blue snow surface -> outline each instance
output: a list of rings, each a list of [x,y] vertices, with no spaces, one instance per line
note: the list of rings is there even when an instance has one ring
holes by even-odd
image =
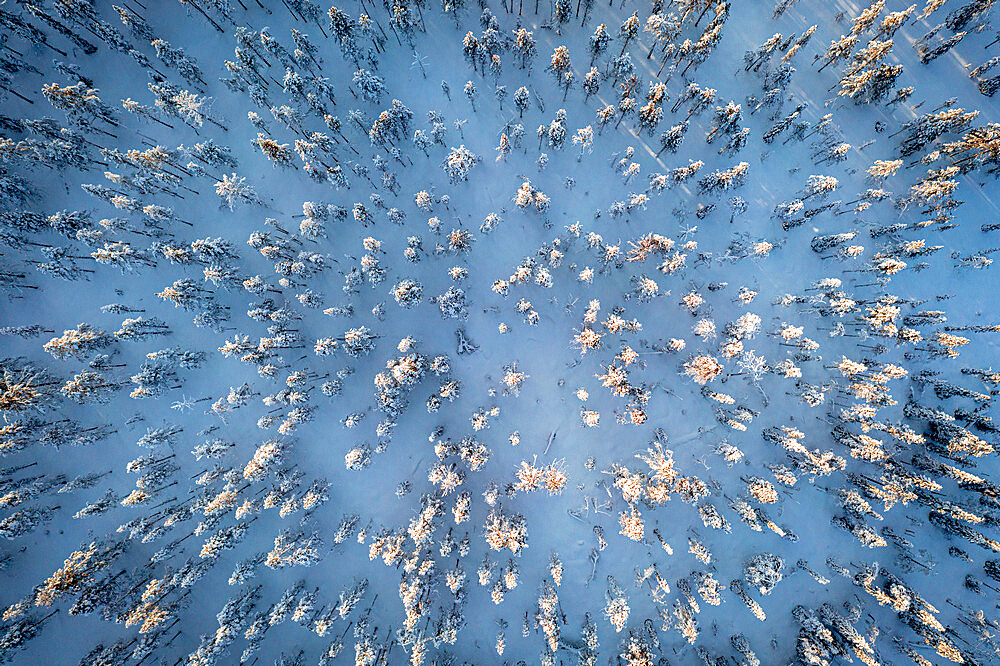
[[[379,664],[999,664],[1000,492],[996,477],[998,354],[996,170],[1000,167],[1000,49],[993,1],[698,0],[540,2],[236,0],[20,0],[1,4],[0,279],[0,434],[0,661],[36,665]]]

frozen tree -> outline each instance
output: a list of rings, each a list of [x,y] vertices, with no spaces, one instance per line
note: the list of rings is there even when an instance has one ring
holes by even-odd
[[[471,171],[479,162],[481,158],[468,149],[463,144],[460,147],[451,149],[445,161],[442,166],[452,183],[455,183],[467,180]]]
[[[246,178],[233,173],[224,177],[219,181],[215,183],[215,192],[224,202],[228,206],[230,210],[234,210],[237,203],[257,204],[259,201],[255,189],[246,182]]]

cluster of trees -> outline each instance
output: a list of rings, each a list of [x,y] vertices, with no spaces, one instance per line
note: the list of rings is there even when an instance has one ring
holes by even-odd
[[[353,650],[356,664],[448,662],[450,648],[494,618],[498,658],[540,649],[540,662],[655,664],[672,650],[691,660],[828,664],[840,659],[882,664],[895,651],[915,662],[990,663],[998,628],[981,610],[997,593],[999,551],[1000,491],[986,464],[1000,443],[991,411],[1000,380],[980,351],[1000,326],[935,309],[952,295],[928,293],[920,274],[989,269],[998,248],[975,245],[999,225],[962,226],[962,194],[998,173],[1000,126],[957,99],[923,99],[916,82],[960,48],[975,90],[990,98],[1000,87],[999,58],[965,57],[987,25],[992,0],[891,8],[882,0],[829,22],[846,24],[825,50],[812,40],[831,26],[800,21],[797,0],[777,1],[772,16],[784,32],[748,41],[736,13],[761,11],[722,0],[656,0],[642,9],[556,1],[547,9],[444,2],[439,13],[410,0],[323,9],[315,1],[247,2],[185,1],[187,16],[152,6],[61,0],[2,8],[0,151],[0,292],[7,298],[0,384],[0,537],[14,546],[0,560],[13,592],[0,621],[0,662],[59,650],[49,619],[60,610],[122,625],[117,641],[93,646],[80,663],[259,663],[340,663]],[[543,383],[510,312],[535,334],[575,350],[579,431],[538,447],[538,424],[515,422]],[[790,613],[800,630],[795,647],[765,658],[751,631],[718,642],[714,608],[739,601],[757,621]],[[575,456],[601,427],[653,432],[637,461]],[[832,579],[791,553],[801,536],[863,554],[893,553],[870,566],[826,560]],[[945,555],[966,571],[963,590],[941,592],[957,614],[917,592],[914,576],[932,573]],[[501,381],[476,382],[484,319],[510,340]],[[566,536],[578,521],[593,540],[564,564],[554,551],[543,568],[530,566],[540,541]],[[594,580],[607,568],[605,593],[585,608],[563,608],[561,582]],[[426,85],[398,89],[400,64],[410,63],[414,81],[441,72],[462,88],[463,101],[443,79],[439,112]],[[293,650],[267,632],[289,620],[322,640],[323,651]],[[781,609],[777,586],[822,586],[829,602]],[[111,103],[123,86],[104,70],[111,61],[147,79],[144,91]],[[29,590],[15,574],[34,551],[57,567]],[[272,600],[256,577],[293,567],[300,577]],[[206,34],[234,49],[231,61],[205,63],[195,49]],[[503,278],[484,274],[525,237],[528,254]],[[718,63],[719,43],[730,34],[751,45],[740,63]],[[715,475],[681,474],[709,457],[687,456],[686,440],[719,456]],[[884,605],[896,612],[892,646],[879,643],[873,611]],[[676,552],[675,496],[691,520],[687,554]],[[221,602],[216,626],[194,627],[192,605]],[[692,436],[673,445],[661,424],[674,409]],[[718,559],[708,547],[739,541],[748,538],[745,556]],[[772,171],[787,171],[790,194],[763,193]],[[825,88],[827,113],[819,118],[801,91]],[[388,479],[405,455],[417,463],[390,493]],[[382,493],[362,517],[354,487]],[[506,633],[528,588],[520,640]],[[409,436],[419,418],[435,423],[425,445]],[[784,511],[791,500],[809,506],[808,526]],[[850,125],[858,116],[877,120],[874,140]],[[599,199],[592,223],[580,218],[591,189]],[[756,283],[760,272],[785,275],[777,290]],[[411,503],[406,519],[391,518],[395,497]],[[901,30],[929,28],[905,50]],[[679,231],[661,231],[669,200]],[[952,254],[940,252],[956,228],[964,235]],[[347,565],[319,573],[331,550]],[[753,92],[737,100],[730,71]],[[301,215],[280,210],[301,191]],[[567,497],[584,505],[552,519]],[[370,579],[350,570],[380,560]],[[401,424],[408,435],[385,457]],[[572,438],[575,453],[548,451]],[[96,295],[113,301],[83,313]],[[337,465],[314,468],[317,452]],[[524,137],[535,120],[538,145]],[[723,198],[731,227],[716,213]]]

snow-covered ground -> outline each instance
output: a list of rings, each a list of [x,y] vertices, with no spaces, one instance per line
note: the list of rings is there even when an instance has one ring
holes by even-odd
[[[990,89],[996,49],[991,2],[773,2],[535,3],[474,5],[273,0],[93,3],[3,4],[3,197],[0,244],[4,374],[0,526],[3,536],[0,658],[23,664],[450,663],[996,663],[1000,487],[993,486],[997,336],[995,156],[990,124],[1000,120]],[[875,100],[838,94],[842,78],[896,76]],[[782,560],[780,582],[763,591],[748,562],[768,553]],[[219,195],[231,173],[255,193],[229,207]],[[499,541],[489,525],[521,516],[526,534]],[[148,335],[128,336],[126,319],[154,318]],[[397,302],[404,279],[422,287],[410,304]],[[710,175],[735,168],[745,175],[720,188]],[[680,144],[665,147],[663,134],[687,121]],[[592,37],[603,23],[611,41],[594,55]],[[175,432],[150,448],[140,445],[158,428]],[[870,175],[874,164],[895,160],[884,179]],[[202,290],[184,305],[184,278]],[[599,76],[596,92],[582,86],[592,66]],[[352,348],[361,329],[375,337]]]

